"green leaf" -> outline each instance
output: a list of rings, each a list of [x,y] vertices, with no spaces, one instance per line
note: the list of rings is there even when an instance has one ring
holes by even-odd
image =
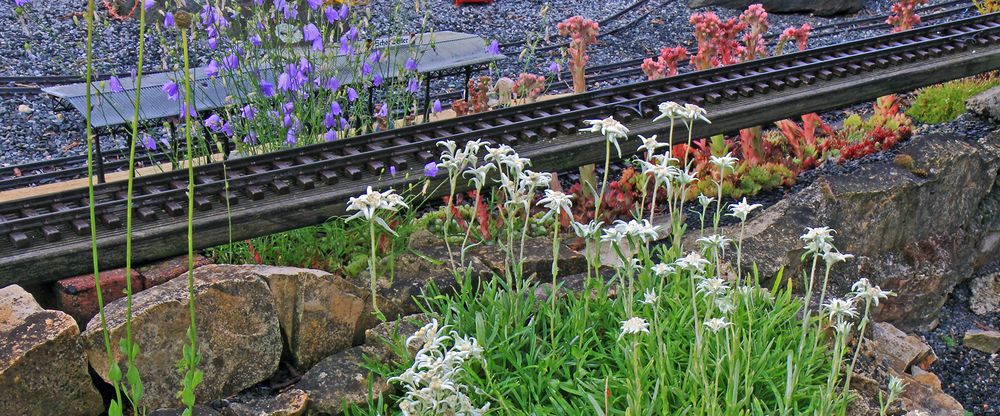
[[[116,384],[121,381],[122,377],[122,372],[117,362],[113,362],[109,369],[108,376],[112,384]]]

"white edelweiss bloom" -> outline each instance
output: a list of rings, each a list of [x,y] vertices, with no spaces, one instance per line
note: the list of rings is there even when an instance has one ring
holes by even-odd
[[[853,303],[847,300],[834,298],[824,305],[822,306],[828,312],[829,318],[831,321],[837,318],[852,318],[857,316],[857,312],[853,305]]]
[[[853,326],[853,323],[848,321],[841,321],[834,325],[834,328],[836,332],[842,335],[848,334],[851,330]]]
[[[682,117],[686,119],[692,123],[695,121],[701,120],[705,122],[710,124],[711,122],[707,117],[707,111],[699,106],[692,104],[685,104],[682,114]]]
[[[878,286],[872,286],[867,278],[862,278],[852,285],[853,299],[858,300],[862,300],[872,302],[873,305],[878,306],[880,300],[885,299],[889,296],[895,296],[896,294],[891,291],[884,291]]]
[[[523,158],[514,153],[503,158],[500,163],[506,166],[515,174],[524,171],[531,163],[530,159]]]
[[[645,319],[638,317],[633,317],[627,320],[622,321],[620,339],[625,335],[632,334],[649,333],[649,324]]]
[[[585,238],[590,238],[599,234],[603,225],[603,221],[596,221],[592,220],[589,224],[582,224],[575,221],[572,222],[571,225],[575,233],[578,237]]]
[[[660,226],[655,226],[650,223],[648,219],[637,220],[633,219],[627,223],[621,220],[616,220],[614,227],[625,237],[644,243],[648,243],[656,240],[659,235]]]
[[[392,190],[381,192],[374,191],[371,186],[368,185],[366,193],[357,197],[353,197],[349,198],[347,209],[349,211],[358,211],[346,219],[349,221],[361,217],[371,221],[375,216],[376,211],[380,210],[395,211],[401,208],[407,207],[403,199]]]
[[[704,208],[706,208],[712,204],[715,200],[715,198],[713,197],[709,197],[703,194],[702,194],[698,196],[698,201],[700,205]]]
[[[717,278],[709,278],[703,280],[697,284],[697,289],[699,293],[702,293],[707,296],[717,296],[725,294],[728,289],[728,287],[724,280],[716,277]]]
[[[658,148],[666,146],[666,144],[660,143],[657,140],[658,136],[654,134],[650,137],[639,136],[643,143],[638,149],[640,151],[644,150],[651,155],[655,153]]]
[[[545,189],[545,197],[538,201],[537,205],[543,205],[549,210],[543,217],[544,220],[554,215],[558,215],[562,212],[565,212],[568,216],[572,217],[572,213],[571,209],[573,195],[568,195],[562,192],[549,189]]]
[[[485,146],[486,155],[484,156],[484,160],[488,162],[498,164],[498,165],[502,163],[504,159],[512,154],[516,154],[513,148],[505,144],[501,144],[501,145],[497,147]]]
[[[697,179],[696,177],[686,170],[679,170],[679,172],[674,179],[677,182],[678,186],[685,186],[690,184],[696,181]]]
[[[741,221],[745,221],[749,213],[763,206],[760,204],[749,204],[745,196],[739,203],[730,206],[731,211],[728,215],[735,217]]]
[[[837,263],[846,261],[850,259],[854,258],[854,256],[850,254],[841,253],[835,250],[830,250],[825,252],[822,256],[825,262],[827,267],[831,267]]]
[[[888,383],[888,390],[891,396],[897,396],[902,392],[906,385],[904,380],[894,375],[890,375]]]
[[[657,163],[651,163],[644,160],[640,160],[639,163],[644,173],[652,174],[657,185],[661,185],[669,183],[672,180],[680,173],[680,170],[675,167]]]
[[[457,145],[455,141],[451,140],[446,140],[444,141],[440,141],[435,144],[439,146],[445,147],[446,151],[442,152],[443,156],[445,154],[452,156],[453,158],[456,153],[457,149]]]
[[[714,304],[717,309],[724,315],[728,314],[736,308],[730,296],[723,296],[715,299]],[[743,287],[741,287],[736,289],[738,290]]]
[[[484,187],[486,183],[486,177],[488,174],[488,172],[495,166],[491,164],[485,164],[475,168],[471,168],[467,169],[464,173],[465,176],[469,176],[472,183],[475,188],[480,189]]]
[[[731,153],[728,153],[724,156],[719,157],[717,156],[710,156],[710,162],[721,170],[727,169],[732,170],[734,169],[738,160],[737,158],[732,156]]]
[[[652,272],[658,277],[665,277],[670,275],[675,272],[675,268],[671,265],[663,263],[659,263],[651,267]]]
[[[683,106],[677,103],[672,101],[667,101],[669,102],[664,102],[658,105],[658,108],[661,114],[654,119],[654,122],[669,118],[671,120],[684,117],[685,114]]]
[[[658,301],[658,296],[653,289],[647,289],[644,293],[644,297],[641,303],[648,305],[653,305]]]
[[[606,117],[608,118],[597,120],[585,120],[585,123],[590,124],[592,127],[586,129],[582,129],[583,132],[599,132],[605,136],[607,140],[614,144],[618,154],[621,158],[621,150],[618,141],[619,138],[626,139],[630,132],[628,128],[616,120],[612,117]]]
[[[713,318],[705,321],[704,325],[710,330],[715,334],[731,325],[725,318]]]
[[[481,149],[485,143],[482,139],[476,139],[478,140],[473,140],[466,142],[465,149],[465,153],[471,158],[478,159],[478,153]]]
[[[404,394],[399,403],[399,408],[404,415],[435,415],[440,414],[463,415],[479,415],[489,409],[489,403],[477,410],[466,393],[470,388],[463,384],[464,364],[468,359],[482,359],[483,349],[474,337],[464,337],[454,330],[445,335],[448,326],[440,327],[435,319],[423,327],[407,340],[407,345],[411,345],[415,341],[419,341],[420,347],[414,358],[414,363],[399,376],[390,378],[389,381],[401,385]]]
[[[617,227],[612,226],[606,229],[604,229],[600,239],[601,242],[616,244],[620,246],[622,242],[626,237],[625,233]]]
[[[678,259],[675,261],[676,267],[699,274],[704,273],[705,268],[711,263],[702,257],[700,253],[693,251],[686,256]]]
[[[519,179],[519,186],[523,189],[540,188],[547,187],[551,180],[551,173],[542,173],[529,170],[524,170]]]
[[[812,253],[821,253],[829,251],[832,249],[833,236],[832,236],[833,230],[827,227],[818,227],[814,228],[807,228],[806,233],[799,238],[805,243],[804,249]]]
[[[714,234],[716,235],[712,235],[700,238],[697,240],[702,246],[704,250],[712,249],[717,250],[724,250],[732,241],[732,240],[722,235]]]

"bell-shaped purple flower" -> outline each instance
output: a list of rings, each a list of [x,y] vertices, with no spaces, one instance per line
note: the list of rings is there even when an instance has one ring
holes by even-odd
[[[368,62],[364,62],[362,65],[362,76],[366,76],[370,75],[373,70],[374,69],[370,66]]]
[[[115,76],[111,76],[108,82],[108,87],[110,92],[117,93],[123,92],[124,89],[119,78]]]
[[[548,71],[552,73],[558,73],[561,69],[559,64],[554,61],[550,63],[548,67]]]
[[[410,78],[407,85],[406,90],[407,91],[411,93],[415,93],[419,92],[419,83],[417,79],[415,78]]]
[[[294,128],[289,128],[286,134],[286,143],[290,145],[294,145],[297,143],[297,139],[296,132]]]
[[[266,97],[271,97],[275,96],[275,89],[273,84],[269,82],[265,81],[261,81],[260,84],[261,94]]]
[[[255,47],[260,47],[262,44],[262,40],[259,35],[255,34],[249,37],[249,42]]]
[[[431,161],[424,165],[424,175],[427,177],[432,178],[437,176],[439,171],[438,167],[436,162]]]
[[[383,81],[384,81],[383,77],[381,73],[376,73],[373,78],[373,85],[377,87],[382,85]]]
[[[418,67],[417,63],[415,59],[411,57],[412,58],[408,58],[404,66],[404,69],[408,71],[417,71]]]
[[[349,8],[347,4],[347,2],[343,2],[341,7],[339,11],[339,14],[340,20],[345,20],[347,17],[349,12]]]
[[[440,100],[436,99],[433,103],[432,110],[435,113],[440,113],[442,110],[442,105]]]
[[[493,39],[487,48],[487,52],[494,55],[500,55],[501,53],[499,45],[497,41]]]
[[[245,105],[241,110],[242,116],[247,120],[253,120],[256,118],[257,110],[251,105]]]
[[[340,87],[340,83],[338,79],[334,76],[332,76],[327,82],[325,86],[329,91],[333,92],[337,91]]]
[[[323,0],[307,0],[308,5],[311,9],[316,10],[323,4]]]
[[[293,85],[291,77],[288,72],[284,72],[279,75],[278,82],[278,89],[282,91],[289,91],[293,89]]]
[[[148,10],[154,6],[155,4],[155,0],[144,0],[143,4],[144,10]]]
[[[341,115],[343,112],[339,102],[335,101],[334,100],[331,104],[331,106],[330,113],[334,115]]]
[[[224,58],[223,59],[223,67],[228,70],[233,71],[239,68],[239,57],[233,53]]]
[[[242,140],[245,144],[254,145],[258,143],[257,136],[255,132],[256,131],[250,130],[248,133]]]
[[[179,96],[179,89],[177,84],[173,80],[169,80],[162,86],[161,90],[167,95],[168,99],[174,101],[178,100]]]
[[[207,40],[207,46],[212,50],[216,50],[217,48],[217,37],[212,36],[214,37],[209,37]]]
[[[209,63],[205,70],[206,75],[210,77],[216,77],[219,73],[219,65],[217,61],[213,59]]]
[[[375,116],[379,118],[387,118],[388,116],[388,106],[385,102],[379,106],[379,108],[376,112]]]
[[[353,88],[349,87],[347,91],[347,93],[348,101],[352,103],[358,99],[358,95],[357,91]]]
[[[212,133],[218,133],[222,130],[223,122],[221,118],[218,114],[214,113],[204,120],[205,125]]]
[[[333,24],[340,20],[340,17],[336,9],[332,6],[329,6],[324,9],[324,16],[329,24]]]
[[[165,13],[163,25],[167,28],[174,28],[176,27],[173,13],[169,12]]]
[[[323,39],[322,35],[320,31],[315,24],[310,23],[303,28],[303,39],[308,42],[312,42],[312,49],[315,51],[323,51]]]
[[[337,134],[336,130],[328,129],[325,134],[324,137],[325,141],[329,142],[337,139]]]
[[[152,136],[147,133],[143,133],[142,144],[145,149],[149,151],[155,151],[157,148],[157,142]]]

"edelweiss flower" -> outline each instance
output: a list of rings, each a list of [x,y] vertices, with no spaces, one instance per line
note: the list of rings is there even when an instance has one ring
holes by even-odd
[[[842,335],[848,334],[851,330],[853,326],[853,323],[848,321],[841,321],[834,325],[835,331]]]
[[[679,187],[680,186],[685,186],[690,184],[696,181],[697,179],[696,177],[686,170],[680,170],[680,172],[676,175],[675,179]]]
[[[683,117],[685,113],[684,112],[684,107],[677,103],[672,101],[662,102],[664,103],[659,104],[658,108],[661,114],[654,119],[654,122],[662,120],[668,118],[672,120]]]
[[[480,189],[484,187],[486,180],[487,173],[495,166],[491,164],[485,164],[475,168],[470,168],[465,171],[464,175],[471,177],[470,181],[476,189]]]
[[[675,167],[662,164],[648,162],[644,160],[639,161],[644,173],[648,173],[652,175],[657,185],[662,185],[668,183],[680,174],[680,170]]]
[[[639,242],[646,243],[657,240],[661,226],[654,226],[647,219],[637,220],[633,219],[626,223],[621,220],[616,220],[614,227],[620,234],[624,238],[634,239]]]
[[[852,302],[842,299],[833,298],[825,305],[822,306],[827,310],[831,322],[835,318],[852,318],[857,316],[857,312]]]
[[[872,286],[867,278],[862,278],[852,285],[853,299],[858,300],[863,300],[871,302],[876,306],[878,306],[880,299],[885,299],[889,296],[895,296],[896,294],[891,291],[884,291],[878,286]]]
[[[675,268],[673,266],[663,263],[659,263],[651,267],[652,272],[658,277],[666,277],[675,272]]]
[[[690,271],[699,274],[704,273],[705,268],[711,263],[702,257],[699,253],[693,251],[686,256],[681,258],[680,258],[675,261],[676,266],[682,269]]]
[[[369,185],[365,194],[357,197],[351,197],[348,202],[347,211],[359,211],[347,218],[348,221],[361,217],[371,221],[375,216],[377,210],[397,211],[401,208],[406,208],[407,206],[400,196],[395,194],[392,189],[380,193],[373,190]]]
[[[484,160],[492,163],[501,164],[505,158],[514,153],[515,153],[514,149],[507,145],[501,144],[500,146],[494,147],[486,146],[486,155],[484,156]]]
[[[572,217],[571,209],[573,196],[557,191],[546,189],[545,192],[545,197],[538,201],[538,205],[544,205],[549,211],[542,218],[546,219],[554,215],[558,215],[562,212],[565,212],[568,216]]]
[[[666,146],[666,144],[659,143],[657,140],[657,135],[654,135],[648,138],[641,135],[638,136],[644,143],[637,149],[640,151],[644,150],[651,155],[655,153],[658,148]]]
[[[714,156],[710,156],[710,162],[714,165],[720,169],[720,171],[725,169],[734,170],[735,166],[738,161],[738,159],[732,156],[730,152],[725,155],[720,157]]]
[[[524,170],[519,178],[519,186],[524,189],[541,188],[547,186],[551,180],[551,174],[535,172],[530,170]]]
[[[696,241],[702,245],[704,251],[705,250],[711,249],[718,250],[723,250],[730,244],[732,240],[721,235],[716,234],[705,237],[700,238]]]
[[[644,293],[644,299],[640,302],[647,305],[654,305],[658,299],[658,295],[651,289],[647,289]]]
[[[693,104],[685,104],[684,108],[682,112],[682,117],[693,123],[694,121],[701,120],[707,123],[712,123],[706,116],[708,111],[698,106]]]
[[[630,131],[628,128],[621,123],[617,121],[612,117],[608,117],[600,120],[585,120],[585,123],[590,124],[590,128],[580,130],[583,132],[599,132],[605,136],[607,140],[614,144],[620,158],[621,156],[621,152],[618,140],[619,138],[626,139]]]
[[[715,299],[714,303],[716,307],[724,316],[736,308],[730,296],[725,296]],[[741,289],[743,287],[739,287],[737,290]]]
[[[806,233],[800,237],[805,243],[804,249],[812,253],[823,253],[831,250],[833,238],[832,236],[833,230],[827,227],[818,227],[816,228],[807,228]]]
[[[698,293],[702,293],[708,296],[714,296],[723,295],[728,289],[728,287],[723,279],[715,277],[703,280],[697,284]]]
[[[731,325],[732,324],[724,318],[713,318],[705,321],[705,326],[715,334]]]
[[[749,213],[763,206],[760,204],[748,204],[747,199],[744,197],[740,202],[730,207],[731,211],[729,215],[734,217],[738,219],[742,222],[745,221]]]
[[[603,221],[596,221],[592,220],[589,224],[582,224],[575,221],[572,222],[571,225],[575,233],[578,237],[585,238],[590,238],[598,234],[603,226]]]
[[[854,258],[854,256],[850,254],[845,254],[834,250],[826,251],[822,256],[825,262],[827,267],[831,267],[835,264],[841,262]]]
[[[700,205],[704,208],[706,208],[712,204],[715,200],[715,198],[713,197],[707,197],[706,195],[702,194],[698,196],[698,201]]]
[[[621,339],[624,335],[629,334],[649,333],[649,326],[648,322],[644,319],[639,317],[634,317],[624,321],[622,321],[621,332],[619,339]]]

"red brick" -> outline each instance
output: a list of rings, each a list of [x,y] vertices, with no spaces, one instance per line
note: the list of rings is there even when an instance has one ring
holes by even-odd
[[[88,274],[60,280],[54,284],[54,291],[56,308],[65,312],[73,317],[83,326],[98,312],[97,292],[95,288],[95,282],[92,274]],[[125,296],[126,282],[125,278],[126,274],[125,268],[112,270],[102,271],[100,275],[101,290],[105,304]],[[143,287],[139,275],[135,270],[131,270],[132,285],[133,293],[141,291]]]
[[[186,255],[173,258],[138,268],[142,279],[144,288],[148,288],[159,285],[180,276],[188,271],[188,259]],[[211,260],[199,254],[195,254],[194,259],[194,267],[197,268],[208,264],[212,264]]]

